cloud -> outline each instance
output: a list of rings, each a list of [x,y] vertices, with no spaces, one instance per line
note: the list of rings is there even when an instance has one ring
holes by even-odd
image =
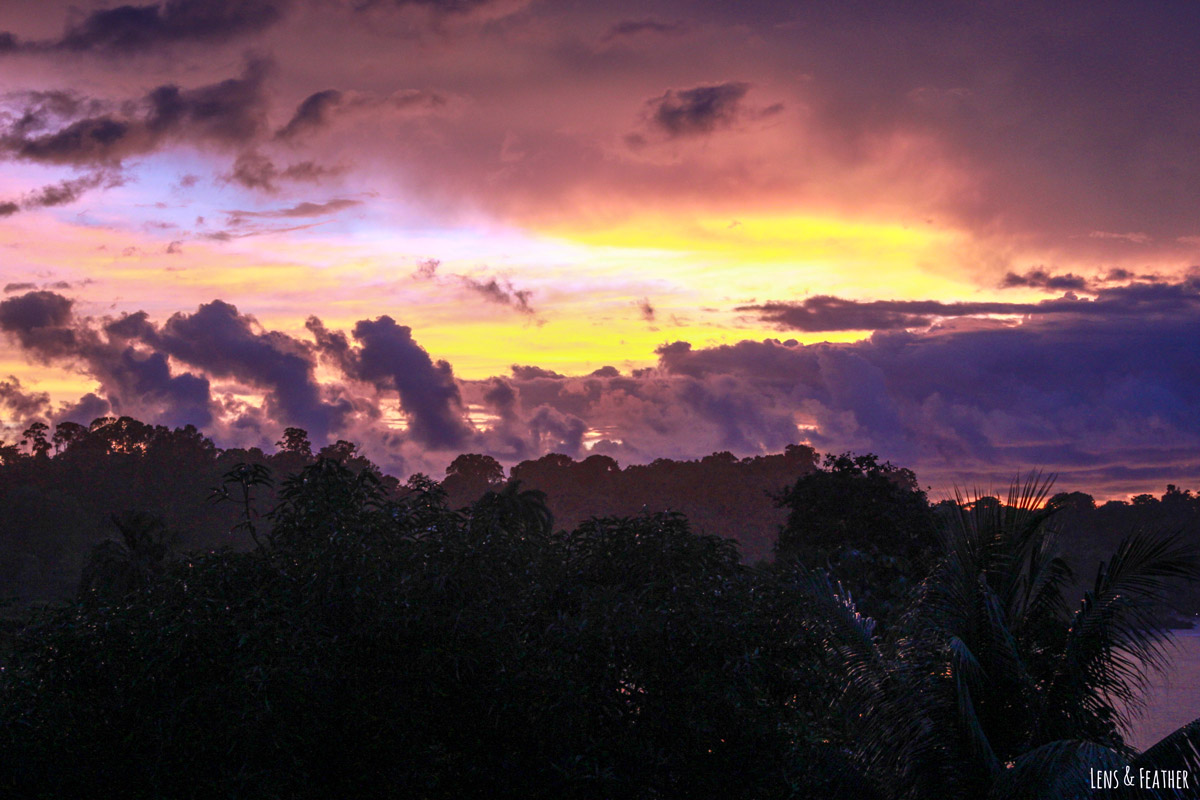
[[[441,286],[457,284],[482,298],[489,303],[510,307],[521,314],[532,317],[537,313],[531,303],[533,295],[532,290],[517,289],[508,278],[492,276],[485,279],[467,275],[451,273],[442,278],[437,275],[442,262],[436,259],[427,259],[418,263],[418,268],[409,275],[412,280],[422,282],[432,282]]]
[[[418,262],[418,268],[411,275],[412,279],[422,281],[430,280],[434,279],[437,270],[440,266],[441,262],[437,259],[426,259]]]
[[[322,166],[311,160],[307,160],[291,164],[281,169],[272,159],[255,150],[251,149],[240,154],[235,161],[232,171],[225,176],[226,180],[237,183],[244,187],[271,193],[280,191],[280,181],[318,183],[324,179],[342,172],[344,168]]]
[[[233,305],[217,300],[203,305],[193,314],[175,313],[157,331],[142,319],[136,323],[137,337],[169,356],[218,378],[235,378],[266,389],[265,408],[270,418],[292,421],[322,440],[341,426],[350,409],[344,402],[324,402],[314,375],[315,357],[303,343],[279,332],[256,332],[254,318],[239,313]]]
[[[648,322],[653,322],[655,319],[655,309],[654,307],[647,298],[643,298],[638,307],[643,319]]]
[[[95,11],[68,26],[60,40],[21,43],[10,33],[0,34],[0,52],[20,50],[37,52],[59,50],[127,55],[143,52],[167,45],[189,42],[212,43],[261,32],[279,21],[290,4],[287,0],[166,0],[166,2],[138,6],[124,5]]]
[[[77,344],[74,330],[70,327],[73,320],[72,300],[49,291],[34,291],[26,294],[0,301],[0,330],[14,337],[21,346],[44,360],[70,353]]]
[[[1151,241],[1151,237],[1144,233],[1136,232],[1123,233],[1102,231],[1093,231],[1088,234],[1088,238],[1124,241],[1134,244],[1146,244]]]
[[[562,379],[567,377],[554,371],[531,365],[519,365],[513,364],[511,368],[512,375],[519,380],[532,380],[541,378],[552,379]]]
[[[109,415],[112,409],[111,404],[94,393],[90,392],[82,396],[79,400],[72,404],[65,404],[56,415],[59,421],[70,421],[85,425],[89,424],[97,418]]]
[[[470,431],[465,421],[460,394],[450,366],[446,361],[435,361],[415,342],[410,327],[399,325],[388,315],[372,320],[359,320],[353,330],[353,336],[360,346],[354,348],[343,334],[329,332],[317,317],[310,318],[306,325],[316,338],[319,350],[342,369],[348,377],[373,384],[380,391],[393,391],[399,394],[401,408],[409,422],[409,433],[415,441],[432,448],[445,449],[457,447],[465,441]]]
[[[687,137],[708,134],[719,128],[730,127],[736,122],[741,111],[741,104],[750,87],[746,82],[729,82],[680,90],[669,90],[664,94],[646,102],[647,118],[651,125],[671,138]]]
[[[477,17],[482,20],[486,20],[506,16],[522,9],[528,4],[529,0],[354,0],[354,9],[361,12],[384,7],[424,11],[440,18],[455,17],[472,18]]]
[[[6,407],[18,420],[23,422],[38,417],[45,416],[50,406],[49,394],[45,392],[30,392],[24,391],[18,378],[11,375],[5,380],[0,380],[0,406]]]
[[[275,139],[283,141],[291,141],[326,128],[339,118],[356,115],[390,113],[405,116],[421,116],[437,112],[447,107],[449,103],[448,98],[440,93],[421,90],[400,90],[386,96],[380,96],[369,92],[347,91],[328,89],[311,94],[302,101],[287,124],[276,132]]]
[[[117,413],[140,414],[154,422],[205,425],[215,422],[209,378],[236,379],[263,392],[263,406],[270,419],[307,428],[318,440],[343,427],[351,409],[346,399],[324,400],[325,389],[314,378],[315,356],[312,346],[276,331],[257,332],[255,320],[220,300],[205,304],[192,314],[176,313],[160,326],[151,322],[145,312],[126,314],[99,324],[74,316],[73,301],[54,292],[32,292],[0,302],[0,329],[38,361],[65,363],[100,382],[106,400]],[[172,362],[193,371],[174,372]]]
[[[1001,284],[1001,288],[1026,287],[1065,291],[1074,291],[1087,290],[1089,285],[1087,280],[1080,276],[1070,273],[1059,275],[1050,274],[1044,268],[1038,267],[1030,270],[1023,274],[1019,274],[1011,271],[1006,274]],[[1124,279],[1132,278],[1131,272]]]
[[[1178,283],[1140,282],[1123,286],[1098,288],[1095,299],[1080,298],[1069,292],[1058,298],[1032,303],[908,301],[856,301],[824,295],[815,296],[799,302],[776,302],[737,307],[739,311],[755,312],[761,321],[785,329],[815,332],[854,330],[896,330],[928,327],[937,320],[988,315],[1027,315],[1032,316],[1071,315],[1097,318],[1172,313],[1200,308],[1200,281],[1192,279]]]
[[[535,309],[531,306],[532,290],[517,290],[508,279],[492,277],[486,281],[463,275],[456,276],[464,287],[474,292],[489,302],[510,307],[522,314],[531,316],[535,314]]]
[[[237,211],[227,212],[236,218],[308,218],[331,215],[343,210],[361,205],[362,201],[347,199],[335,199],[323,203],[303,202],[291,207],[269,211]]]
[[[611,43],[618,40],[648,34],[661,36],[677,34],[685,30],[686,26],[681,22],[666,22],[650,18],[641,19],[626,19],[613,24],[600,39],[601,43]]]
[[[139,100],[124,104],[122,109],[76,119],[57,120],[44,106],[27,106],[22,118],[8,128],[0,139],[0,146],[15,158],[47,164],[119,166],[124,159],[152,152],[167,142],[209,143],[224,147],[240,146],[254,139],[265,126],[266,103],[263,91],[263,82],[268,71],[267,61],[250,60],[241,76],[190,89],[169,84],[156,87]],[[22,120],[31,115],[38,117],[36,124]]]
[[[44,363],[58,362],[73,366],[100,383],[113,409],[120,413],[139,414],[154,421],[177,425],[187,424],[207,425],[212,422],[207,378],[190,373],[172,374],[165,353],[134,348],[126,339],[104,335],[86,320],[75,318],[72,299],[47,291],[37,291],[0,301],[0,329],[24,349],[29,356]]]
[[[9,201],[0,203],[0,217],[10,216],[19,212],[70,204],[76,201],[88,191],[101,186],[110,188],[124,184],[124,179],[118,171],[110,169],[103,169],[48,185],[24,195],[19,202]]]
[[[330,89],[314,93],[307,97],[298,107],[290,121],[276,133],[276,138],[285,140],[293,138],[302,133],[324,127],[328,122],[334,108],[340,104],[343,98],[343,92],[336,90]]]
[[[581,419],[572,415],[565,414],[550,406],[544,405],[536,408],[529,419],[528,425],[535,444],[535,452],[546,453],[561,453],[574,457],[581,454],[584,436],[588,425]]]

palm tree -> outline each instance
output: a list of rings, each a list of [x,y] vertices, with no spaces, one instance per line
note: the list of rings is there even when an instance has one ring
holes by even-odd
[[[1155,768],[1187,769],[1200,779],[1200,719],[1140,754],[1126,744],[1121,733],[1139,709],[1150,675],[1166,668],[1169,636],[1158,615],[1172,580],[1200,578],[1200,552],[1177,536],[1134,535],[1123,542],[1072,613],[1067,600],[1073,574],[1055,551],[1054,510],[1045,503],[1051,481],[1035,478],[1012,485],[1007,504],[958,501],[944,522],[944,556],[886,638],[876,635],[873,621],[859,614],[848,596],[823,573],[807,574],[808,593],[824,620],[827,647],[848,679],[839,701],[840,721],[853,759],[887,798],[1067,798],[1091,796],[1092,770]],[[1142,791],[1140,797],[1192,796]]]
[[[470,517],[473,528],[488,531],[499,528],[517,535],[539,538],[547,536],[553,531],[553,515],[548,506],[546,493],[539,490],[521,490],[519,480],[511,480],[498,490],[488,490],[471,507]]]
[[[169,550],[166,522],[160,517],[143,511],[127,511],[120,514],[111,514],[110,519],[121,535],[121,541],[105,540],[94,547],[82,572],[78,593],[80,600],[95,598],[109,602],[116,601],[146,586],[166,569]]]

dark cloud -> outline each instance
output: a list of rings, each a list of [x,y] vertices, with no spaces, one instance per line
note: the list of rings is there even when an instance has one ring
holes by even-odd
[[[288,424],[340,435],[351,423],[390,446],[439,451],[473,448],[515,460],[554,451],[582,456],[588,435],[605,439],[604,450],[628,461],[692,457],[723,449],[749,456],[805,440],[821,450],[875,452],[916,469],[925,482],[1006,480],[1015,470],[1033,465],[1061,473],[1064,486],[1118,494],[1134,481],[1199,479],[1200,419],[1193,400],[1200,395],[1200,284],[1186,279],[1177,283],[1145,282],[1101,289],[1094,300],[1061,298],[1032,306],[1054,310],[1026,314],[1020,325],[958,320],[922,331],[883,331],[857,343],[808,345],[773,339],[699,348],[681,340],[658,348],[658,366],[626,375],[609,366],[584,376],[567,376],[539,367],[514,365],[510,377],[458,382],[447,362],[433,360],[407,329],[388,317],[359,321],[350,336],[309,319],[312,344],[260,326],[219,300],[156,325],[143,311],[97,322],[75,317],[71,300],[49,291],[34,292],[0,301],[0,329],[34,358],[75,366],[101,385],[84,410],[62,412],[83,420],[109,409],[161,422],[206,424],[247,432]],[[267,395],[260,413],[233,396],[214,399],[210,380],[227,379]],[[317,354],[355,385],[371,384],[374,396],[351,397],[346,387],[316,383]],[[0,382],[0,400],[48,416],[45,399],[15,384]],[[386,429],[378,410],[379,400],[395,391],[409,426],[403,433]],[[465,419],[468,402],[489,409],[493,421],[475,431]]]
[[[632,19],[622,20],[612,25],[601,38],[601,42],[610,43],[616,40],[646,34],[669,35],[682,32],[686,28],[682,22],[666,22],[649,18],[645,19]]]
[[[294,163],[282,169],[270,158],[255,150],[250,150],[239,155],[226,179],[248,188],[273,193],[278,192],[280,181],[303,182],[319,182],[327,177],[342,172],[341,168],[321,166],[310,160]]]
[[[395,113],[404,116],[420,116],[436,112],[446,107],[449,101],[445,96],[436,92],[421,90],[399,90],[387,96],[380,96],[369,92],[347,91],[327,89],[312,94],[302,101],[287,124],[276,132],[275,138],[282,141],[291,141],[327,127],[338,117],[357,113]]]
[[[37,288],[36,284],[27,282],[15,282],[6,284],[3,288],[3,292],[7,294],[12,292],[33,290]]]
[[[173,85],[159,86],[137,101],[125,104],[125,110],[65,121],[52,131],[31,133],[29,124],[14,123],[0,138],[3,148],[15,157],[40,163],[79,165],[119,165],[124,159],[152,152],[167,141],[182,141],[230,146],[239,146],[255,138],[265,126],[266,101],[261,88],[269,66],[264,60],[251,60],[240,77],[187,90]],[[41,113],[29,107],[25,113]]]
[[[74,317],[72,300],[52,292],[37,291],[0,302],[0,328],[19,344],[30,356],[44,362],[62,362],[77,368],[100,383],[113,409],[120,413],[138,414],[163,424],[180,425],[188,423],[207,425],[212,422],[207,379],[190,373],[172,374],[165,353],[137,348],[118,337],[105,337],[87,321]]]
[[[574,446],[565,423],[602,435],[604,451],[632,462],[662,457],[693,458],[722,448],[744,455],[780,450],[789,443],[807,442],[824,451],[876,452],[915,469],[925,482],[947,492],[956,482],[1003,483],[1019,470],[1037,467],[1060,474],[1060,485],[1112,495],[1144,490],[1147,481],[1200,481],[1200,420],[1193,398],[1200,396],[1200,286],[1183,280],[1177,284],[1143,283],[1103,290],[1096,300],[1050,301],[1049,307],[1086,304],[1087,312],[1032,313],[1018,324],[958,319],[923,331],[884,331],[858,342],[804,345],[792,340],[746,341],[703,349],[682,341],[660,346],[658,367],[623,376],[610,369],[587,376],[566,376],[536,367],[517,367],[500,387],[495,380],[464,383],[465,397],[502,417],[496,430],[523,432],[532,455],[554,446]]]
[[[579,455],[583,448],[583,438],[588,426],[582,419],[569,414],[565,414],[550,406],[544,405],[535,409],[529,419],[528,424],[538,452],[547,453],[561,453],[574,457]]]
[[[165,424],[176,427],[188,424],[207,426],[213,421],[209,382],[207,378],[190,373],[172,374],[166,353],[158,352],[143,352],[128,346],[117,357],[105,364],[109,387],[119,387],[118,391],[109,393],[109,401],[115,413],[135,415],[149,403],[160,408],[156,418]],[[126,397],[134,402],[127,404]]]
[[[121,185],[124,181],[120,173],[114,170],[106,169],[45,186],[38,190],[25,194],[19,202],[8,202],[0,203],[0,217],[9,216],[23,210],[30,210],[65,205],[76,201],[89,190],[102,186],[108,188]],[[68,288],[67,284],[60,288]]]
[[[398,325],[391,317],[384,315],[375,320],[361,320],[354,326],[353,337],[361,345],[353,349],[343,334],[330,334],[316,318],[310,318],[308,325],[323,352],[338,363],[349,377],[374,384],[380,391],[396,391],[399,395],[401,408],[409,422],[409,433],[414,440],[431,448],[448,449],[461,446],[470,432],[465,422],[460,393],[449,364],[444,361],[434,362],[427,353],[413,338],[410,327]]]
[[[94,393],[89,392],[84,395],[75,403],[64,406],[57,415],[59,421],[70,421],[86,425],[96,419],[110,414],[112,408],[110,403]]]
[[[489,408],[493,410],[503,419],[514,419],[517,400],[517,395],[511,384],[503,378],[496,377],[491,379],[490,386],[484,393],[483,397]]]
[[[354,6],[359,12],[383,6],[423,9],[441,15],[469,15],[480,10],[492,7],[504,7],[505,3],[501,0],[358,0]],[[509,6],[515,5],[509,2]]]
[[[50,406],[50,399],[47,392],[28,392],[22,389],[20,380],[16,377],[11,375],[5,380],[0,380],[0,406],[6,407],[20,422],[46,416]]]
[[[77,341],[72,325],[73,321],[72,300],[49,291],[34,291],[26,294],[0,301],[0,330],[15,338],[22,347],[44,360],[68,354],[75,348]]]
[[[437,270],[440,266],[441,262],[437,259],[426,259],[418,262],[418,268],[411,275],[412,279],[422,281],[431,280],[435,277]]]
[[[640,311],[643,319],[648,322],[653,322],[655,319],[655,309],[654,307],[647,298],[645,298],[637,305]]]
[[[26,209],[59,206],[74,202],[87,191],[102,185],[108,188],[122,184],[119,176],[113,173],[101,171],[49,185],[25,197],[22,202],[22,207]]]
[[[458,279],[462,285],[490,302],[511,307],[519,313],[532,316],[536,313],[530,302],[532,297],[532,290],[517,290],[508,279],[494,277],[485,281],[470,277],[459,275]]]
[[[0,34],[0,52],[17,50],[36,51],[65,50],[79,52],[90,51],[126,55],[142,52],[166,45],[187,42],[213,43],[260,32],[279,21],[290,3],[286,0],[166,0],[166,2],[138,6],[126,5],[94,11],[68,27],[60,40],[19,43],[11,33]]]
[[[1011,271],[1006,274],[1001,284],[1002,288],[1026,287],[1039,288],[1062,291],[1087,290],[1089,284],[1085,278],[1070,273],[1058,275],[1051,274],[1041,267],[1030,270],[1023,274],[1019,274]]]
[[[763,322],[787,329],[814,332],[853,330],[896,330],[928,327],[937,320],[985,315],[1074,315],[1096,317],[1163,314],[1200,308],[1200,280],[1193,279],[1178,283],[1146,282],[1097,289],[1095,299],[1080,298],[1069,292],[1060,298],[1031,303],[907,301],[857,301],[822,295],[797,302],[780,302],[738,307],[739,311],[755,312]]]
[[[247,188],[258,189],[269,192],[277,191],[277,182],[279,175],[279,170],[272,160],[256,151],[249,151],[239,155],[228,178],[233,181]]]
[[[279,173],[279,177],[288,181],[317,183],[328,177],[342,174],[345,170],[345,166],[326,166],[318,164],[310,159],[288,165]]]
[[[270,68],[269,62],[261,59],[252,59],[248,63],[241,77],[227,79],[217,83],[188,90],[172,85],[159,86],[147,96],[152,109],[146,125],[155,132],[186,130],[189,137],[227,144],[239,144],[255,137],[265,127],[265,101],[263,93],[263,82]]]
[[[276,133],[276,138],[285,140],[293,138],[302,133],[324,127],[328,122],[334,108],[341,103],[344,94],[338,90],[330,89],[314,93],[301,102],[290,121]]]
[[[742,101],[749,89],[749,84],[741,82],[730,82],[681,90],[669,90],[664,94],[647,102],[647,113],[650,124],[671,138],[701,135],[710,133],[716,129],[733,125],[738,118]]]
[[[142,340],[174,358],[217,377],[238,379],[267,390],[265,406],[271,418],[304,427],[317,439],[323,440],[341,426],[350,409],[343,402],[327,403],[322,400],[320,387],[314,377],[315,359],[304,344],[284,334],[276,332],[256,332],[254,318],[240,314],[233,305],[217,300],[201,306],[193,315],[178,313],[172,316],[155,332],[142,318],[123,333],[135,332]]]
[[[310,218],[330,215],[346,209],[362,205],[362,201],[347,199],[335,199],[323,203],[303,202],[291,207],[269,211],[235,211],[229,212],[232,218],[236,219],[245,218]]]
[[[519,365],[513,364],[511,368],[512,375],[519,380],[532,380],[541,378],[552,379],[563,379],[565,376],[554,371],[531,365]]]
[[[785,402],[808,427],[805,437],[823,449],[870,449],[917,468],[923,477],[960,481],[983,475],[1003,481],[1004,472],[1036,465],[1065,474],[1071,482],[1085,468],[1096,489],[1115,475],[1105,471],[1134,465],[1157,465],[1160,475],[1196,469],[1193,455],[1180,460],[1183,451],[1200,443],[1200,423],[1188,398],[1196,396],[1200,356],[1190,344],[1200,330],[1200,308],[1194,305],[1155,316],[1153,325],[1140,313],[1099,318],[1071,315],[1037,317],[1022,325],[937,330],[927,333],[881,333],[859,343],[805,345],[767,341],[696,350],[685,342],[661,348],[660,370],[709,388],[723,382],[761,393],[760,407]],[[749,406],[734,416],[744,418]]]

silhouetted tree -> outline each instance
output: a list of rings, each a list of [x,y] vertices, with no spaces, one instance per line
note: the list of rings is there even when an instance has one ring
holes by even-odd
[[[276,444],[282,451],[307,456],[312,456],[312,447],[306,430],[296,427],[286,427],[282,437]]]
[[[47,439],[48,425],[39,421],[34,421],[22,434],[21,444],[28,446],[32,455],[36,458],[47,458],[52,445]]]
[[[933,514],[911,471],[878,461],[875,455],[828,454],[821,469],[800,477],[792,486],[775,497],[778,504],[788,509],[788,516],[776,544],[777,559],[782,563],[798,561],[809,567],[828,566],[868,613],[884,619],[899,607],[905,594],[924,573],[927,559],[935,543]]]
[[[64,421],[57,424],[52,439],[55,453],[59,454],[76,442],[81,440],[88,432],[87,427],[71,421]]]
[[[478,454],[462,454],[455,458],[447,467],[445,480],[441,483],[453,503],[467,503],[479,498],[482,494],[502,482],[504,478],[504,470],[501,464],[490,456]]]

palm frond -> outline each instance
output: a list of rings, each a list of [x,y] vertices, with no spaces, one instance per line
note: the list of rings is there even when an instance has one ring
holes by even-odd
[[[1137,774],[1142,769],[1153,771],[1163,770],[1186,771],[1192,791],[1182,794],[1174,790],[1165,789],[1157,790],[1143,790],[1143,796],[1157,798],[1196,797],[1196,781],[1200,779],[1200,719],[1196,719],[1165,737],[1135,758],[1130,764],[1133,773]]]
[[[1073,620],[1048,700],[1050,713],[1115,709],[1118,722],[1126,727],[1140,709],[1150,675],[1167,669],[1170,631],[1161,624],[1160,609],[1172,579],[1200,577],[1200,550],[1177,535],[1161,537],[1139,532],[1123,541],[1107,567],[1102,565],[1092,590],[1087,592]]]
[[[1021,754],[1001,771],[992,785],[989,797],[995,800],[1042,800],[1090,797],[1092,770],[1114,770],[1123,767],[1124,761],[1120,754],[1110,748],[1091,742],[1079,740],[1056,740]]]

